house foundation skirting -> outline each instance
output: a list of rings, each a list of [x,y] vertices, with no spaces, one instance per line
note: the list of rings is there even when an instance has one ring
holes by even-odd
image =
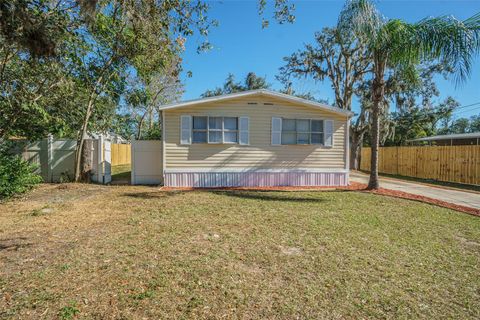
[[[299,171],[241,171],[237,172],[221,171],[216,172],[214,171],[203,172],[187,171],[182,172],[178,171],[167,172],[167,170],[164,174],[164,185],[170,187],[196,187],[201,188],[224,187],[263,187],[286,186],[346,186],[348,183],[348,171],[337,172]]]

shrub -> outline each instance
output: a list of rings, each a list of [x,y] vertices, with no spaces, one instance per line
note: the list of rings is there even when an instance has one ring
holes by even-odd
[[[157,123],[157,125],[155,125],[151,128],[147,128],[143,131],[139,140],[160,140],[161,138],[162,132],[160,127]]]
[[[29,190],[35,185],[41,182],[42,178],[37,174],[34,173],[36,166],[29,163],[18,156],[10,154],[4,149],[0,151],[0,200],[8,198],[16,194],[24,193]]]

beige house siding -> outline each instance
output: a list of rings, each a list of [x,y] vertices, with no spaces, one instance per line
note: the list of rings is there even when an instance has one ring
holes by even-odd
[[[164,111],[165,127],[165,170],[186,168],[197,169],[253,168],[262,169],[287,169],[304,168],[327,169],[345,169],[346,165],[345,140],[345,133],[347,121],[347,116],[329,112],[310,107],[300,106],[272,98],[258,97],[254,98],[250,97],[241,99],[182,107]],[[181,115],[198,116],[202,115],[215,116],[249,116],[250,128],[249,133],[250,145],[226,144],[202,144],[180,145],[180,119]],[[294,118],[329,119],[334,120],[333,147],[328,147],[313,145],[289,145],[271,146],[271,125],[272,117]]]

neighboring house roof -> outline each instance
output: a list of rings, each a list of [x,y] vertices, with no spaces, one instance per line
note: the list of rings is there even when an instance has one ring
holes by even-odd
[[[474,133],[454,134],[445,135],[441,135],[426,137],[409,140],[411,142],[429,141],[448,140],[470,139],[480,138],[480,132],[476,132]]]
[[[350,111],[331,106],[317,102],[282,93],[264,89],[260,89],[258,90],[253,90],[223,95],[192,100],[164,105],[159,108],[161,110],[166,110],[189,106],[213,102],[224,101],[232,99],[257,96],[270,97],[305,106],[319,109],[351,117],[355,114]]]
[[[102,135],[106,138],[113,141],[115,143],[124,143],[128,142],[128,140],[118,134],[109,132],[88,132],[87,135],[89,138],[98,139],[100,135]]]

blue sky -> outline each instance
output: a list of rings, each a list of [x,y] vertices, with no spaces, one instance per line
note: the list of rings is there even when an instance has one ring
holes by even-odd
[[[218,20],[220,25],[212,30],[208,38],[215,48],[205,53],[197,54],[196,49],[201,39],[195,36],[188,39],[184,58],[184,70],[192,72],[193,76],[189,78],[184,75],[183,80],[187,89],[182,99],[197,99],[204,91],[221,85],[229,72],[233,73],[240,81],[248,72],[253,71],[258,75],[265,76],[275,90],[283,87],[274,77],[284,63],[282,58],[303,47],[305,43],[312,43],[316,31],[328,26],[334,26],[344,1],[326,0],[294,1],[296,5],[296,20],[294,24],[279,25],[271,21],[269,28],[261,29],[261,19],[257,12],[258,0],[233,1],[211,1],[210,17]],[[480,11],[480,0],[473,1],[453,0],[448,1],[440,0],[415,1],[411,0],[379,0],[378,7],[387,18],[400,18],[413,23],[427,16],[452,15],[460,19],[465,19]],[[456,87],[453,81],[437,79],[441,94],[439,101],[450,95],[460,102],[462,106],[480,102],[480,57],[477,57],[471,77],[465,84]],[[319,98],[325,98],[333,102],[333,94],[328,82],[322,83],[304,80],[295,82],[295,89],[301,92],[309,91]],[[480,114],[480,105],[458,109],[455,117],[467,117],[474,114]],[[265,16],[271,20],[271,11],[267,11]],[[359,107],[354,105],[354,111]]]

